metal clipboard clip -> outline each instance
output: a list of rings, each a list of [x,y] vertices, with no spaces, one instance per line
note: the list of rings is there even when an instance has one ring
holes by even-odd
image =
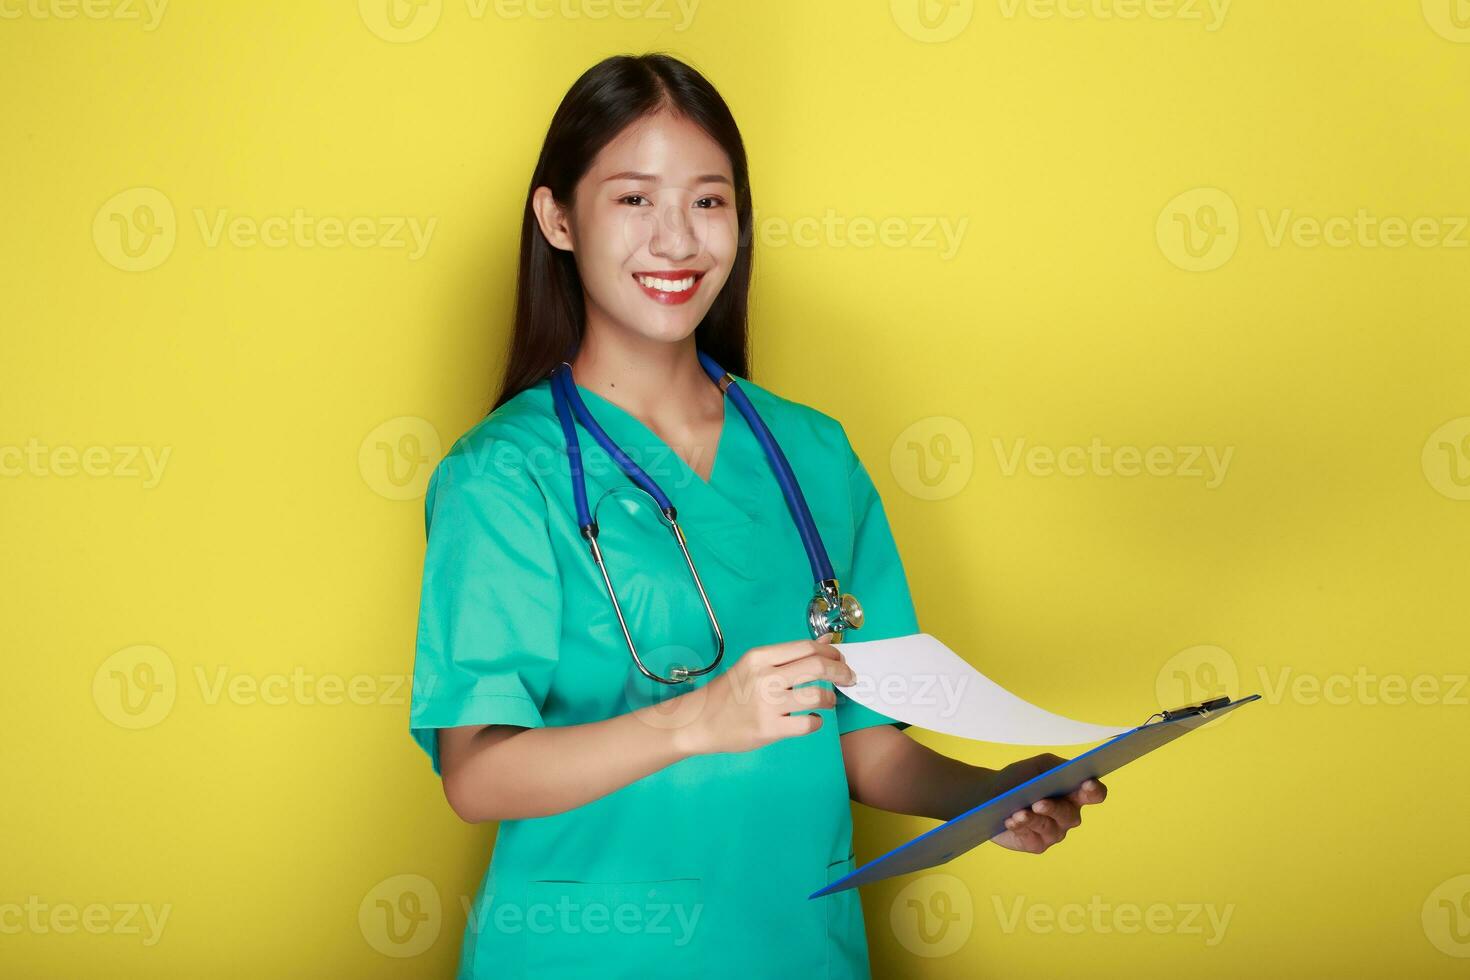
[[[1157,712],[1142,723],[1146,725],[1155,717],[1159,717],[1165,722],[1207,713],[1230,704],[1232,699],[1227,695],[1192,704],[1189,704]]]

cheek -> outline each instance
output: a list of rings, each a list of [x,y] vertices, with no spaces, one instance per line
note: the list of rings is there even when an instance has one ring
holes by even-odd
[[[636,246],[625,238],[619,222],[613,217],[598,216],[597,222],[589,222],[582,228],[576,244],[575,260],[584,287],[591,296],[602,304],[616,303],[620,286],[631,270],[633,257],[638,254]]]
[[[720,218],[710,220],[706,230],[705,246],[717,263],[728,268],[733,263],[738,249],[739,230],[737,217],[733,209],[721,212]]]
[[[580,253],[579,260],[592,267],[593,275],[612,276],[621,273],[632,255],[637,252],[639,231],[617,212],[613,211],[605,214],[598,214],[582,228],[582,234],[578,242]]]
[[[703,230],[701,245],[703,254],[700,258],[718,270],[718,279],[710,284],[716,286],[712,292],[717,294],[727,280],[738,254],[739,236],[736,217],[732,209],[728,215],[710,219]]]

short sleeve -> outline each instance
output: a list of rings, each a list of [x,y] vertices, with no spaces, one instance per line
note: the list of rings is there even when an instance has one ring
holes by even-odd
[[[848,579],[841,582],[842,589],[854,595],[864,608],[864,626],[846,636],[853,642],[884,639],[916,633],[919,629],[905,571],[880,498],[867,470],[848,443],[851,470],[848,479],[854,525],[854,540],[851,570]],[[847,698],[837,687],[836,719],[840,734],[880,724],[893,724],[901,730],[911,727]]]
[[[561,585],[550,537],[545,497],[525,467],[490,461],[488,455],[454,450],[437,465],[427,490],[425,505],[427,544],[423,572],[410,707],[410,734],[429,756],[436,774],[441,773],[436,729],[476,724],[505,724],[532,728],[545,726],[541,713],[557,663],[561,621]]]

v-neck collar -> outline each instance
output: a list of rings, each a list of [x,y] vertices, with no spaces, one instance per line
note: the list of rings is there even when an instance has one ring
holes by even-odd
[[[608,413],[615,413],[629,421],[639,437],[638,442],[654,445],[677,463],[681,470],[675,483],[686,483],[688,478],[704,484],[707,489],[713,489],[721,471],[722,456],[738,411],[731,408],[730,399],[722,394],[723,420],[712,463],[709,480],[704,479],[660,437],[636,416],[592,389],[577,384],[574,379],[574,383],[588,409],[607,432],[613,435],[603,417]],[[654,476],[654,480],[662,487],[666,481]],[[643,461],[633,457],[640,466],[644,465]],[[745,424],[742,417],[738,424]]]
[[[753,464],[766,465],[761,448],[742,415],[723,395],[724,419],[708,482],[699,476],[667,443],[631,413],[596,392],[573,381],[587,409],[611,439],[658,484],[677,509],[680,524],[687,528],[743,525],[754,521],[754,516],[736,502],[742,497],[733,481],[750,480]],[[595,451],[606,464],[593,468],[586,474],[589,504],[607,487],[632,483],[624,472],[606,455],[594,437],[577,421],[577,433],[584,456]],[[549,378],[537,383],[543,389],[548,412],[555,418]],[[558,448],[564,449],[564,440],[558,438]]]

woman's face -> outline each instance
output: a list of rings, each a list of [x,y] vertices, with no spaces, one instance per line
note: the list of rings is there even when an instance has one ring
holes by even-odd
[[[632,124],[604,148],[575,188],[573,207],[563,214],[545,187],[536,189],[536,207],[543,231],[554,246],[573,251],[587,299],[589,325],[599,322],[655,340],[674,342],[693,333],[729,276],[736,254],[739,234],[731,164],[722,148],[694,123],[665,111]]]

